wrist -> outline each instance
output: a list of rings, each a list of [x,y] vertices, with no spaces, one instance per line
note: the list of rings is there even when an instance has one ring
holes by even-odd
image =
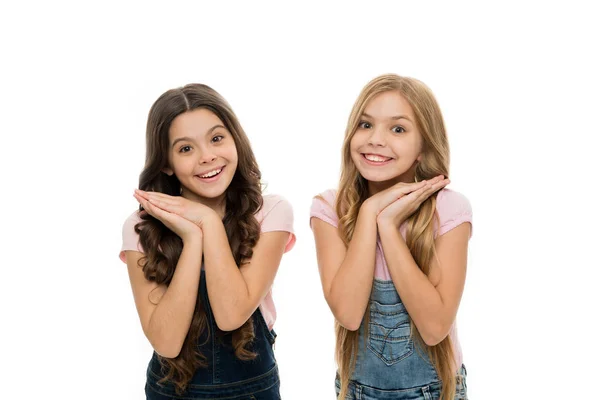
[[[182,238],[183,245],[184,247],[197,248],[195,247],[200,248],[203,242],[203,234],[202,230],[198,229],[198,232],[191,233]]]
[[[222,224],[222,222],[221,217],[214,211],[212,210],[206,214],[202,219],[202,220],[199,225],[202,229],[210,229],[210,227],[214,227],[215,225]]]
[[[401,236],[399,233],[399,224],[395,223],[393,220],[387,219],[381,219],[383,220],[378,220],[377,224],[377,228],[380,235],[381,236],[385,236],[396,235]]]
[[[210,210],[206,211],[202,213],[201,217],[199,217],[197,221],[194,221],[195,224],[202,229],[209,225],[213,224],[215,219],[220,219],[217,214],[217,213],[210,209]]]
[[[391,218],[381,215],[377,217],[377,225],[380,230],[387,230],[398,229],[399,224],[395,223],[395,221]]]
[[[366,199],[360,207],[359,214],[364,214],[377,218],[380,211],[376,209],[376,205],[371,201],[370,200],[372,199]]]

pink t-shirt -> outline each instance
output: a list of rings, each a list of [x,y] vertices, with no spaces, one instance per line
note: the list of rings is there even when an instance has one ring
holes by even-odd
[[[472,211],[470,203],[466,197],[459,193],[449,189],[442,189],[437,194],[436,208],[439,218],[439,224],[434,225],[434,238],[442,235],[461,224],[465,222],[472,223]],[[333,189],[321,193],[321,196],[325,199],[327,203],[317,198],[313,199],[310,214],[311,222],[313,217],[318,218],[337,228],[339,219],[335,210],[335,204],[337,191]],[[378,237],[377,242],[374,278],[379,280],[388,281],[392,279],[384,256],[382,247]],[[462,363],[462,351],[457,337],[456,320],[452,326],[450,334],[454,347],[456,361],[458,368]],[[406,226],[401,225],[400,230],[403,237],[405,237]]]
[[[293,232],[293,211],[291,205],[284,197],[276,195],[265,195],[263,198],[263,207],[256,213],[256,217],[261,227],[261,233],[276,231],[282,231],[289,232],[289,237],[284,252],[287,252],[293,248],[296,238]],[[123,226],[123,244],[119,256],[122,261],[126,263],[125,251],[130,250],[136,251],[144,253],[139,242],[139,235],[135,232],[134,228],[137,223],[141,221],[138,211],[136,211],[128,217]],[[268,289],[270,290],[258,306],[269,328],[272,329],[276,319],[276,309],[272,297],[272,289]]]

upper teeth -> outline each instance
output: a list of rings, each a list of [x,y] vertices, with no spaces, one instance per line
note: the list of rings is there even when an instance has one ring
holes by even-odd
[[[219,173],[221,172],[222,168],[220,169],[215,170],[203,175],[200,176],[203,178],[208,178],[214,176]]]
[[[383,162],[389,160],[389,158],[373,155],[366,154],[365,157],[367,159],[371,161],[379,162]]]

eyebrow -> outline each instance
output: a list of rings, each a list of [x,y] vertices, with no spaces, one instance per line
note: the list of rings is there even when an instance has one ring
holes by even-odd
[[[413,122],[412,121],[408,116],[403,115],[399,115],[397,116],[393,116],[388,119],[394,120],[405,119],[409,121],[409,122]],[[363,116],[372,119],[374,119],[375,118],[368,114],[363,112],[362,115]]]
[[[183,141],[187,141],[194,142],[194,139],[190,138],[192,137],[184,136],[186,137],[182,137],[175,139],[172,145],[172,149],[178,142]],[[207,131],[206,135],[210,135],[215,129],[220,128],[227,129],[222,125],[219,124],[214,126]]]

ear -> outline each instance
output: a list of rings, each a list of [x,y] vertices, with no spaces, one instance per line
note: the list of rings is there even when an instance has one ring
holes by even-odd
[[[422,153],[420,153],[417,158],[416,160],[417,164],[419,162],[421,162],[422,158]]]
[[[166,167],[161,170],[161,171],[169,176],[172,176],[173,174],[173,170],[171,168],[167,167]]]

